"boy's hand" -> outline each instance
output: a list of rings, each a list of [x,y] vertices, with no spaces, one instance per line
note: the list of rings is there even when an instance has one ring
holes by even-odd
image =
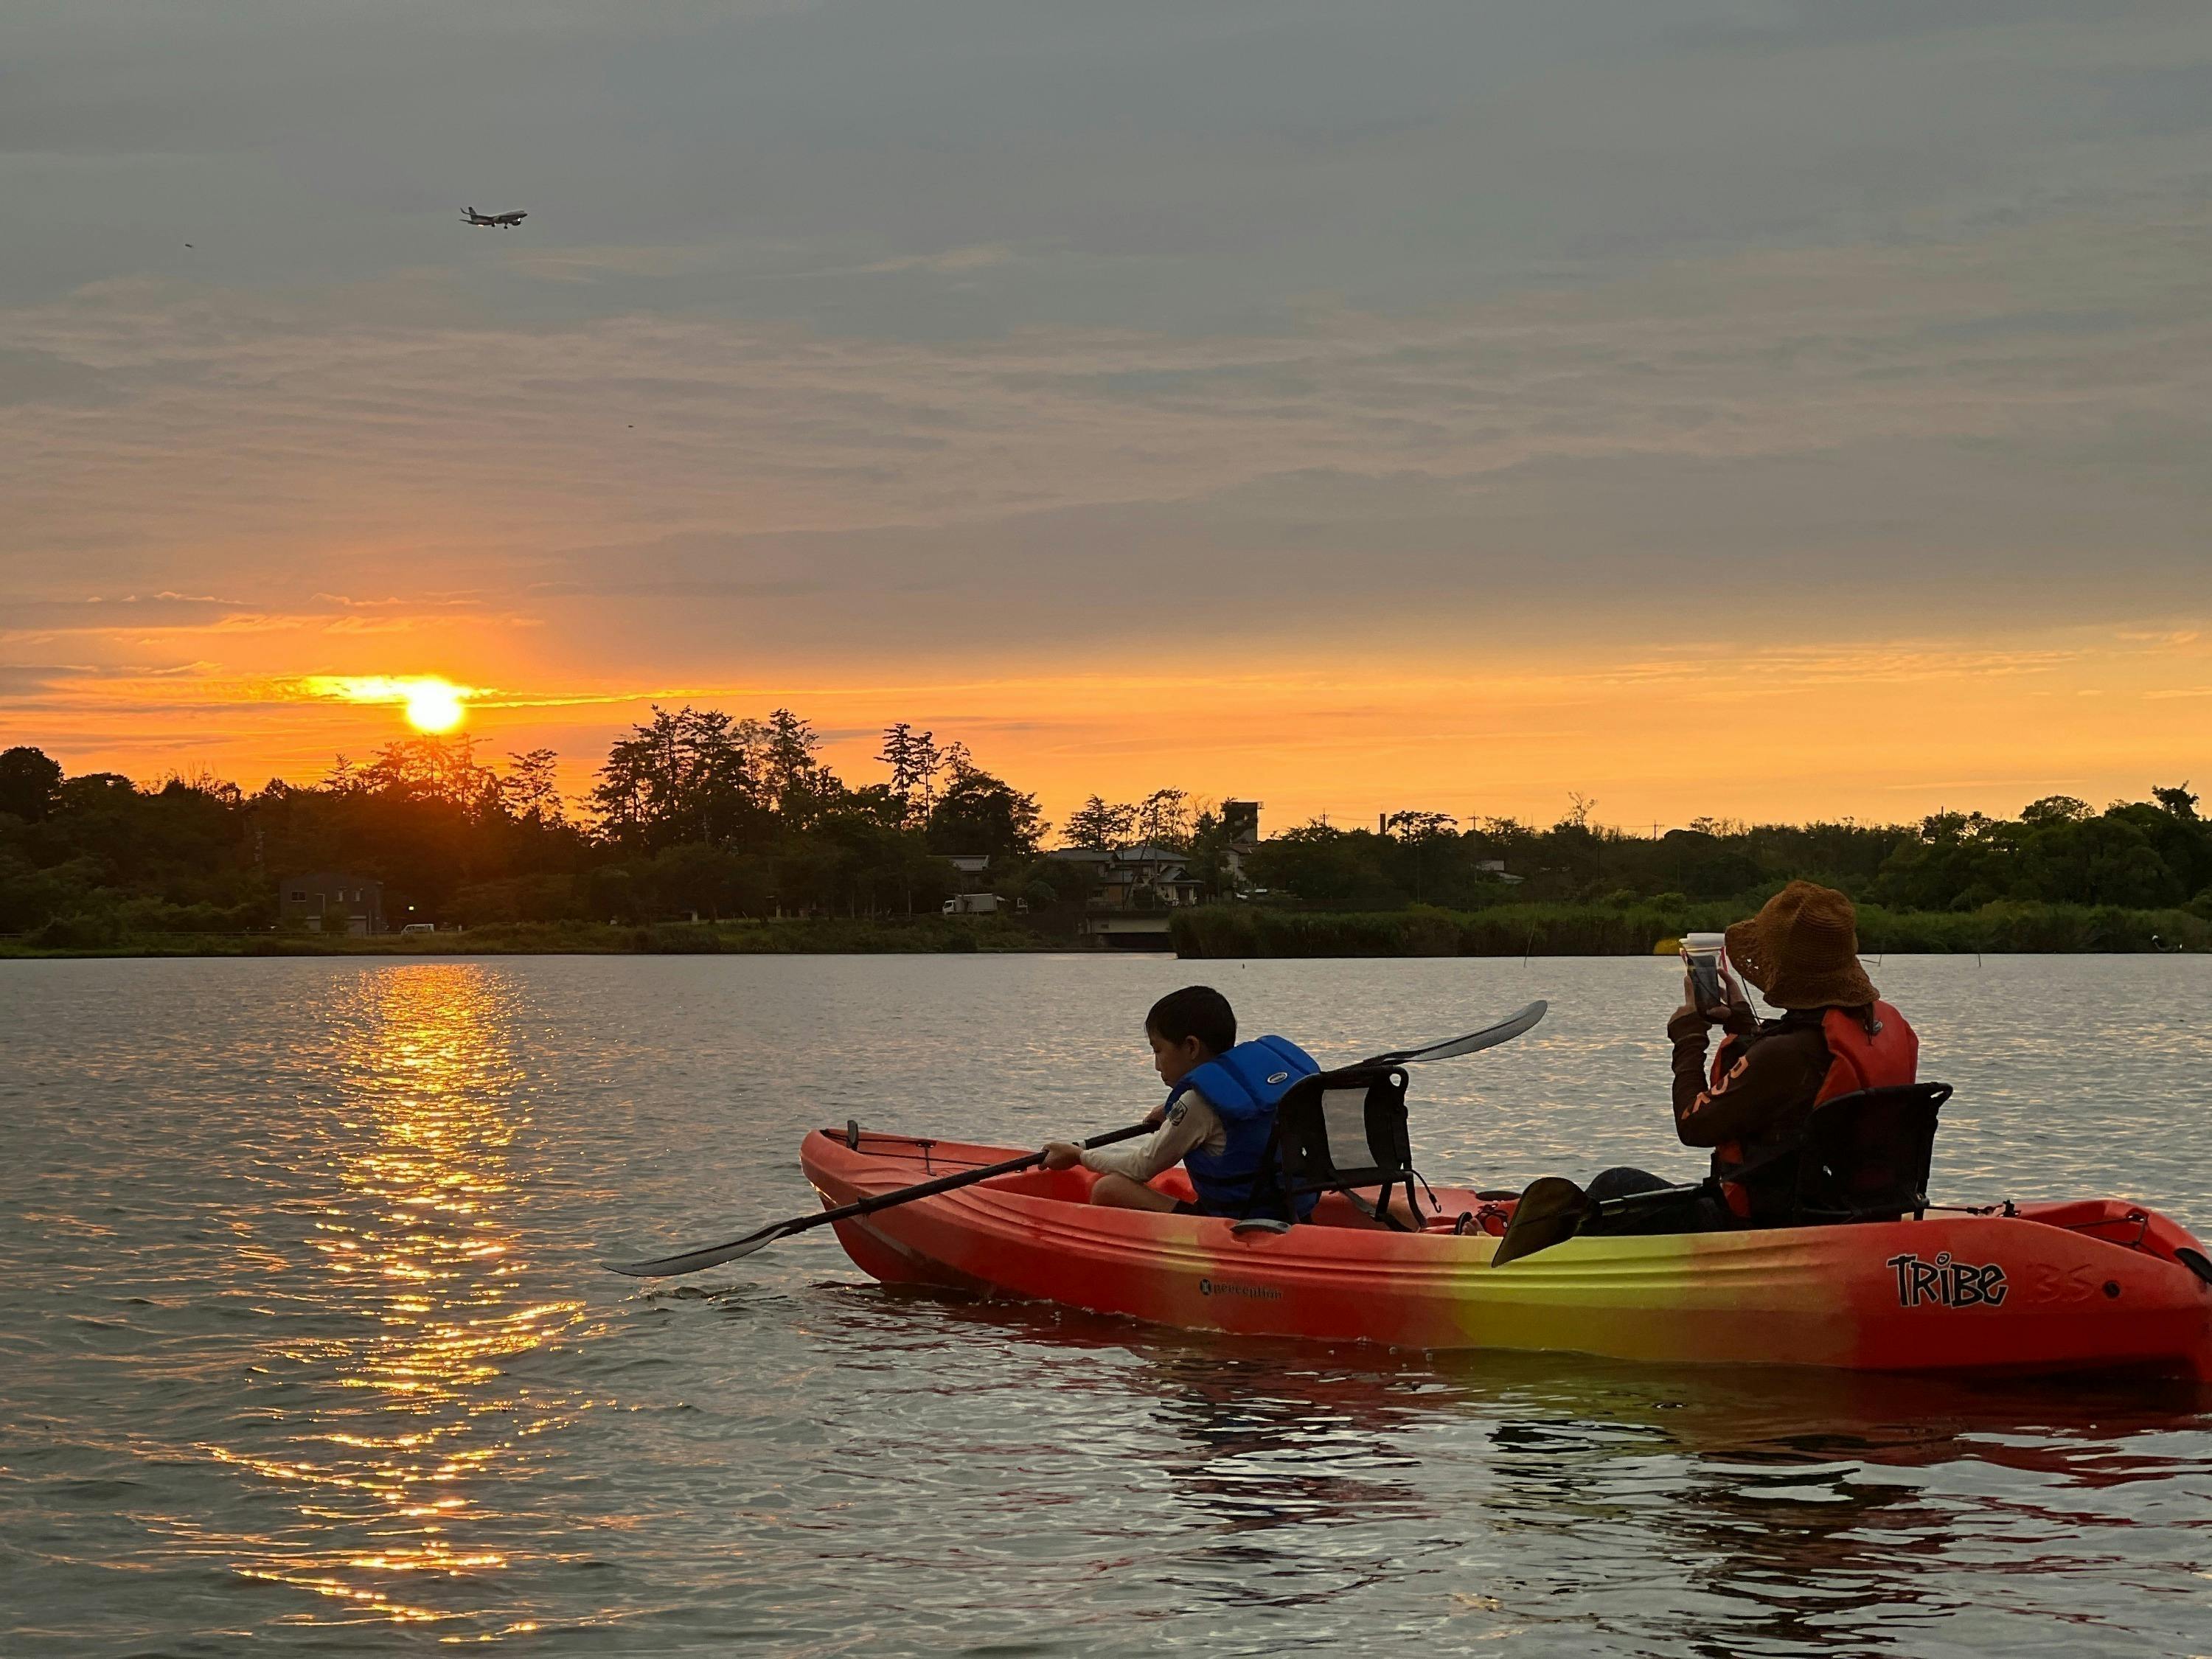
[[[1073,1143],[1055,1140],[1047,1142],[1042,1148],[1044,1167],[1052,1170],[1065,1170],[1074,1167],[1080,1162],[1081,1148]]]
[[[1149,1111],[1142,1121],[1145,1128],[1157,1130],[1164,1122],[1168,1108],[1167,1103],[1164,1103]]]

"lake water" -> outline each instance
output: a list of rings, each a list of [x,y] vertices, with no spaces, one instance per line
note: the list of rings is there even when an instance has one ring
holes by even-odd
[[[962,957],[5,963],[0,978],[0,1654],[359,1654],[492,1643],[516,1654],[1047,1654],[1483,1652],[1575,1655],[2212,1653],[2212,1401],[2158,1386],[1948,1384],[1778,1372],[1637,1370],[1564,1357],[1437,1357],[1200,1339],[1039,1310],[977,1307],[882,1291],[852,1269],[825,1229],[680,1285],[643,1288],[594,1264],[721,1237],[813,1205],[795,1161],[801,1133],[827,1121],[1030,1144],[1127,1122],[1158,1099],[1138,1026],[1152,997],[1197,977],[1221,985],[1247,1018],[1338,1057],[1452,1034],[1545,995],[1552,1017],[1517,1044],[1419,1073],[1415,1145],[1431,1176],[1497,1186],[1623,1161],[1694,1175],[1668,1127],[1663,1024],[1678,986],[1668,963],[1613,960],[1176,963],[1162,958]],[[1936,1152],[1939,1200],[2124,1194],[2212,1232],[2212,958],[1888,960],[1875,975],[1922,1030],[1925,1073],[1959,1085]]]

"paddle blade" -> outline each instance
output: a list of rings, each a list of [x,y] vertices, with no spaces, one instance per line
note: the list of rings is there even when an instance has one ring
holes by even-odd
[[[740,1258],[764,1248],[794,1229],[790,1223],[780,1223],[736,1241],[658,1259],[626,1263],[608,1262],[604,1265],[611,1271],[633,1277],[654,1278],[689,1273]]]
[[[1549,1176],[1535,1180],[1522,1192],[1492,1259],[1492,1267],[1498,1267],[1555,1245],[1573,1236],[1581,1224],[1586,1211],[1586,1196],[1580,1186],[1563,1177]]]
[[[1395,1051],[1373,1057],[1367,1064],[1400,1064],[1419,1063],[1456,1057],[1501,1044],[1527,1032],[1545,1018],[1549,1004],[1539,999],[1510,1016],[1478,1031],[1419,1048]]]

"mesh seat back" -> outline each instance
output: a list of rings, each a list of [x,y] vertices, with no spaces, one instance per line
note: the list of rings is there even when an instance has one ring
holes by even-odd
[[[1294,1194],[1386,1185],[1408,1180],[1413,1173],[1406,1097],[1408,1075],[1396,1066],[1358,1066],[1304,1078],[1285,1094],[1277,1108],[1276,1135],[1284,1183]]]
[[[1795,1218],[1805,1222],[1895,1220],[1909,1210],[1917,1218],[1925,1212],[1934,1140],[1941,1107],[1954,1092],[1948,1084],[1925,1083],[1860,1091],[1827,1101],[1813,1111],[1799,1155]]]

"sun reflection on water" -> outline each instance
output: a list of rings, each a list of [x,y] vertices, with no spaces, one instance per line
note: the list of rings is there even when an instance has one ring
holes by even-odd
[[[514,1216],[525,1200],[510,1155],[529,1121],[511,987],[481,964],[414,966],[362,975],[336,1015],[331,1064],[342,1089],[340,1120],[321,1136],[334,1179],[308,1218],[316,1285],[284,1286],[316,1310],[261,1368],[284,1389],[283,1443],[274,1449],[209,1446],[215,1457],[249,1471],[285,1495],[293,1522],[246,1540],[240,1575],[292,1585],[327,1599],[297,1615],[302,1621],[478,1621],[502,1600],[493,1577],[513,1565],[507,1548],[485,1540],[502,1533],[503,1500],[532,1464],[529,1443],[582,1407],[563,1390],[533,1390],[511,1375],[511,1363],[574,1325],[583,1304],[526,1295]]]

